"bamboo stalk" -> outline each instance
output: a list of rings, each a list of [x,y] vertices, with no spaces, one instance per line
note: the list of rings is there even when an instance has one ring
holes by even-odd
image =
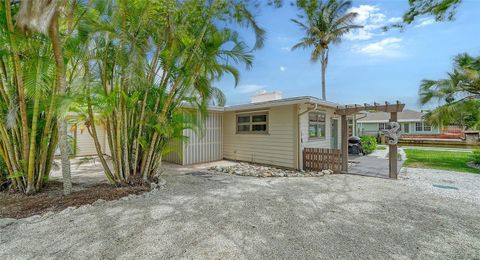
[[[27,190],[35,192],[36,191],[36,187],[34,178],[35,170],[36,143],[37,128],[38,124],[38,119],[40,100],[39,88],[38,85],[35,89],[33,114],[31,130],[30,147],[27,172]],[[37,64],[36,83],[40,82],[39,81],[41,71],[42,63],[41,59],[39,59]]]
[[[18,50],[14,29],[11,13],[11,8],[10,1],[5,1],[5,10],[7,21],[7,26],[9,34],[9,38],[11,47],[15,71],[17,85],[18,99],[18,103],[20,110],[21,123],[22,135],[22,155],[24,161],[26,165],[28,164],[29,146],[28,121],[24,87],[23,76]]]
[[[88,113],[89,117],[90,125],[92,128],[92,135],[94,142],[95,147],[100,160],[103,167],[108,180],[112,183],[114,183],[114,178],[109,166],[108,165],[102,152],[97,133],[95,121],[92,107],[91,102],[90,94],[88,91],[87,98]]]

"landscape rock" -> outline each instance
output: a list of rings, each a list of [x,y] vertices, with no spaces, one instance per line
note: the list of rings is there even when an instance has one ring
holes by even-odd
[[[158,188],[159,186],[157,183],[153,182],[151,183],[150,184],[150,189],[153,190]]]
[[[15,223],[18,220],[11,218],[0,218],[0,228],[4,228]]]
[[[99,205],[103,204],[107,201],[103,199],[98,199],[98,200],[92,203],[92,205],[96,206]]]
[[[209,169],[217,172],[225,173],[242,176],[263,177],[318,177],[335,173],[329,169],[323,170],[319,172],[311,172],[294,170],[284,169],[266,166],[247,163],[242,162],[232,166],[214,166]]]

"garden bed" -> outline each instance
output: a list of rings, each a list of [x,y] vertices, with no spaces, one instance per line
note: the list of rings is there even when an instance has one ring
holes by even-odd
[[[42,191],[34,195],[28,196],[21,193],[8,191],[0,192],[0,218],[23,218],[35,215],[40,215],[50,211],[57,212],[61,211],[69,207],[78,207],[86,204],[90,204],[100,199],[108,201],[112,200],[116,200],[131,194],[140,194],[149,191],[150,187],[141,186],[116,187],[105,183],[79,187],[78,185],[73,185],[78,190],[65,197],[63,194],[63,183],[56,181],[51,181]]]
[[[231,174],[242,176],[265,177],[317,177],[331,174],[334,172],[330,170],[325,170],[318,172],[304,172],[295,170],[285,169],[255,164],[247,163],[239,163],[232,166],[215,166],[210,168],[210,170]]]

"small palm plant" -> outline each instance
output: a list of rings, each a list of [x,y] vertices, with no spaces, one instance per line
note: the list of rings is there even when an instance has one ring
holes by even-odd
[[[335,0],[329,0],[325,3],[318,0],[307,0],[303,1],[299,1],[298,5],[303,13],[300,17],[305,21],[291,20],[299,26],[306,33],[302,40],[291,48],[294,50],[300,48],[304,49],[313,48],[310,59],[312,63],[320,60],[322,67],[322,99],[326,101],[326,71],[329,59],[329,49],[330,45],[340,43],[343,36],[352,30],[358,28],[362,28],[362,26],[354,24],[354,20],[358,14],[354,12],[347,12],[351,5],[351,1]]]

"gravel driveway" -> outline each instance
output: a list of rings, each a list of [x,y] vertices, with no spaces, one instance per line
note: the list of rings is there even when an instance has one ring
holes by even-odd
[[[346,258],[350,259],[367,258],[423,259],[428,258],[453,259],[480,258],[480,205],[473,200],[432,192],[412,183],[413,178],[405,178],[398,181],[350,175],[334,175],[316,178],[263,178],[245,177],[208,173],[165,176],[167,183],[165,188],[137,197],[66,210],[56,214],[14,221],[6,219],[0,220],[0,259],[35,258],[125,258],[250,259],[266,258],[283,259]],[[474,180],[480,185],[480,175]]]

